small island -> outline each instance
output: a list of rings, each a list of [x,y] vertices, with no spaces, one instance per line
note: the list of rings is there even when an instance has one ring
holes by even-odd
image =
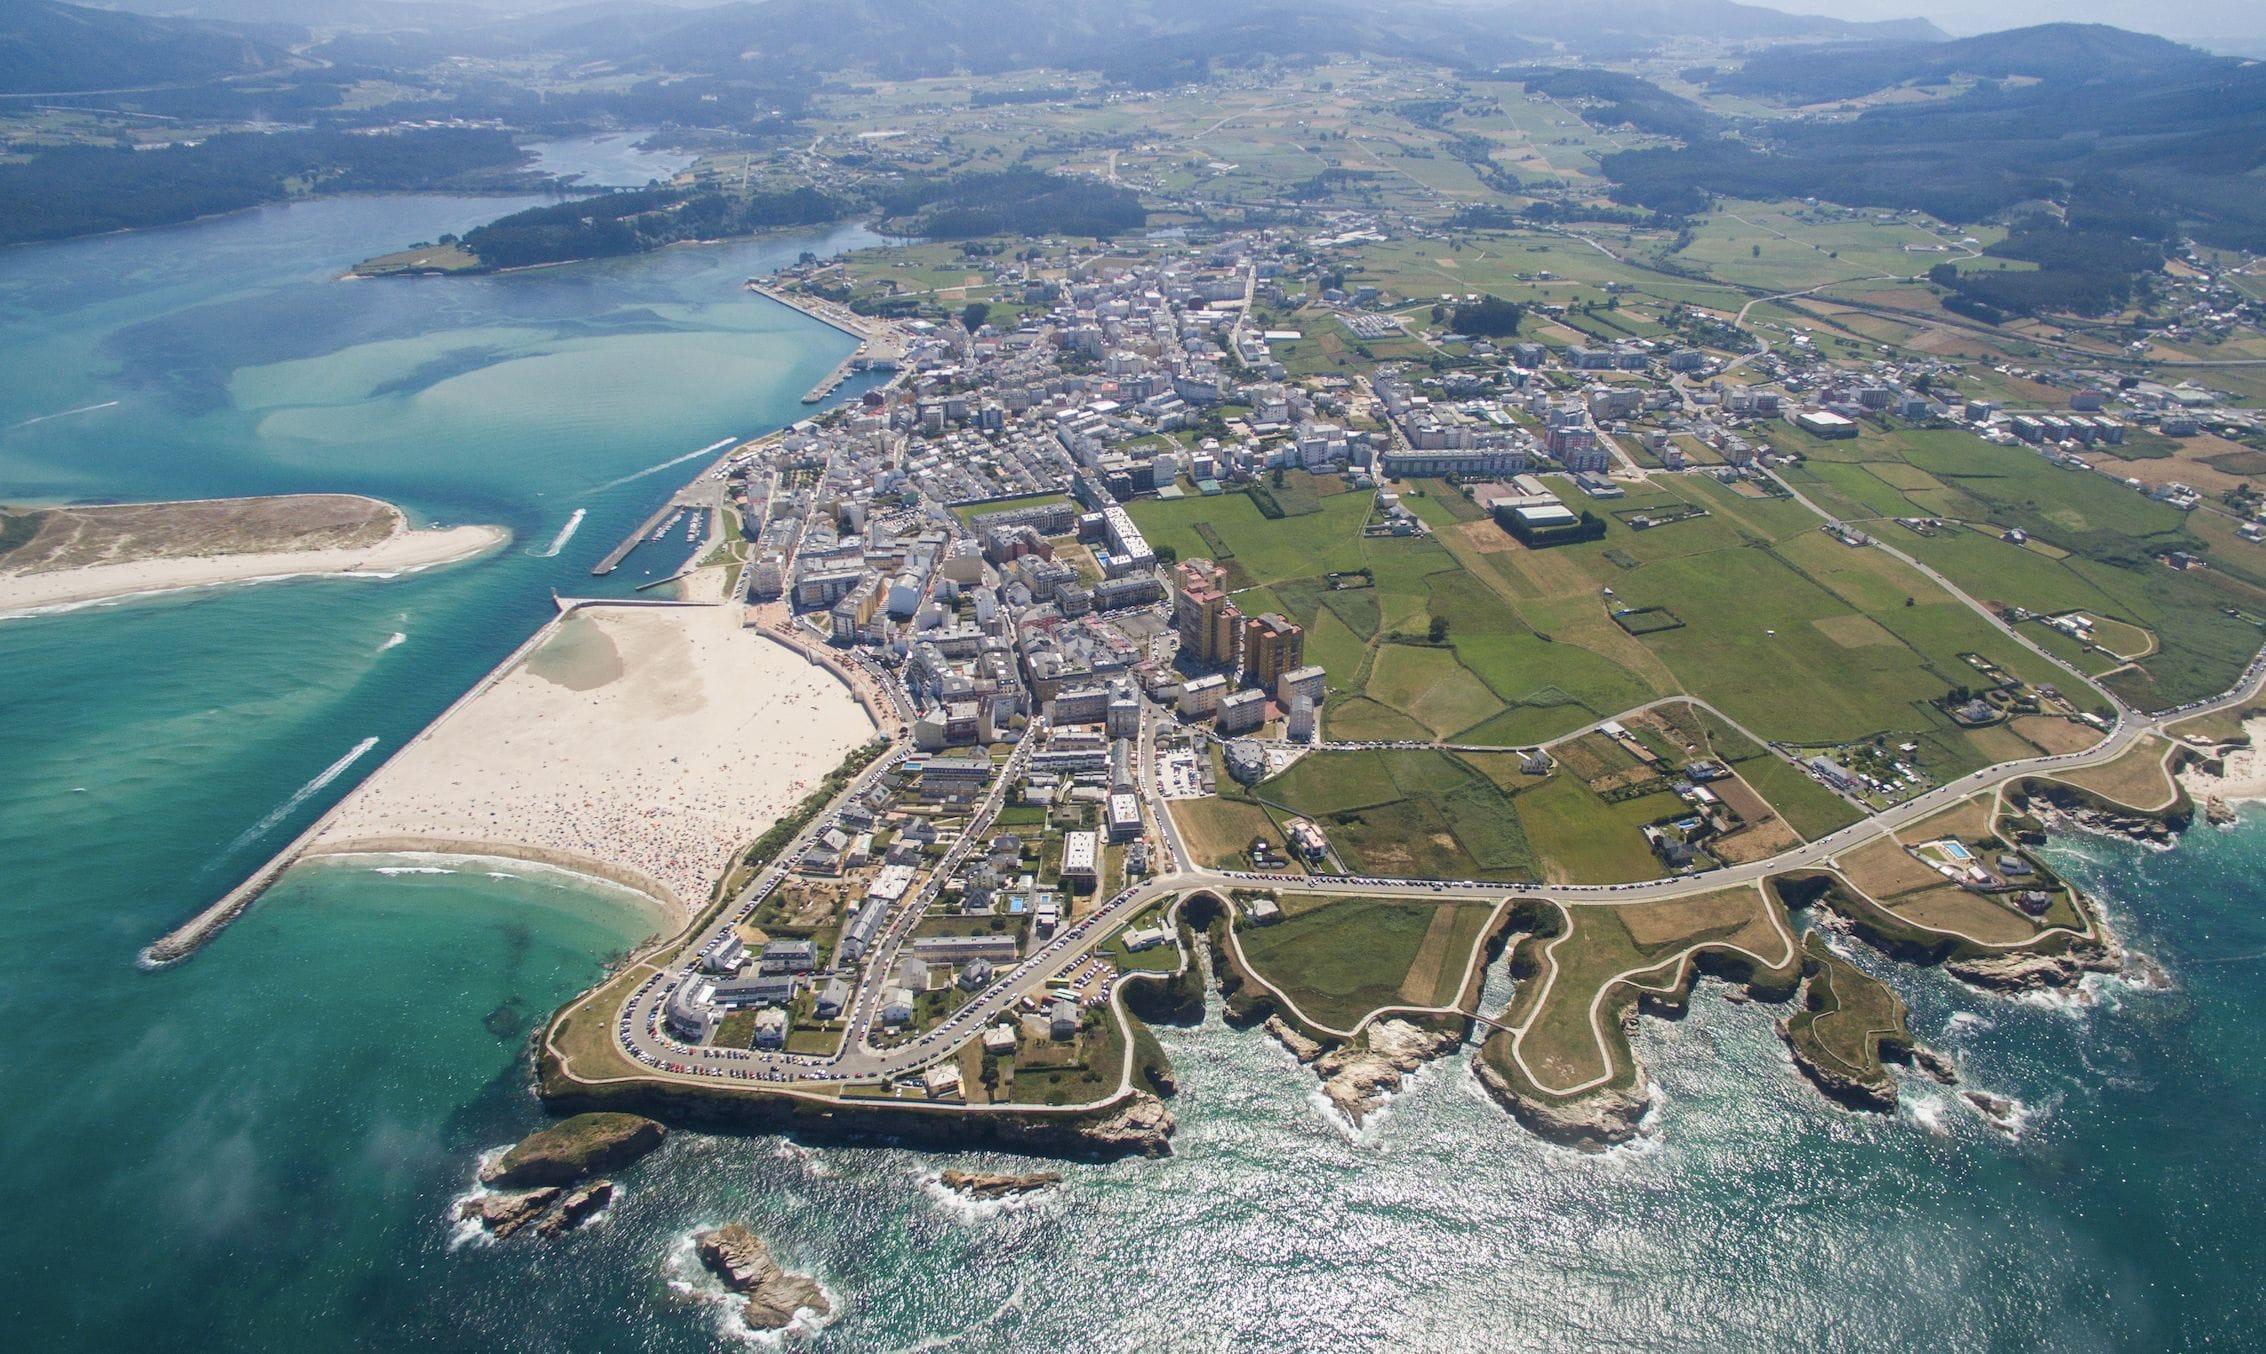
[[[304,575],[386,577],[468,559],[502,543],[509,534],[495,526],[412,528],[401,509],[380,500],[352,494],[305,494],[114,505],[0,509],[0,612],[67,606],[127,596]]]

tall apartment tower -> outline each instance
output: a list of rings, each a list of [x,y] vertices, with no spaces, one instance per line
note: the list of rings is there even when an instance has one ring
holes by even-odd
[[[1268,691],[1275,688],[1283,674],[1304,665],[1303,629],[1280,614],[1270,613],[1248,619],[1244,625],[1243,657],[1246,683]]]
[[[1240,611],[1227,596],[1224,586],[1226,571],[1209,559],[1194,558],[1180,562],[1175,569],[1176,590],[1174,615],[1183,653],[1197,662],[1216,665],[1232,664],[1236,656],[1236,645],[1242,619]]]

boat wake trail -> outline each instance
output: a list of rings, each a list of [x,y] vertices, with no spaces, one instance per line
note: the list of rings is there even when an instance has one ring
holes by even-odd
[[[399,645],[407,640],[405,632],[395,631],[390,634],[389,638],[380,645],[377,651],[381,653]]]
[[[296,791],[286,800],[238,837],[227,850],[232,853],[250,844],[279,824],[301,805],[336,779],[377,744],[378,738],[373,735],[363,740]]]
[[[121,401],[113,400],[26,419],[11,426],[11,430],[23,428],[48,421],[88,412],[92,412],[117,406]]]
[[[607,491],[695,459],[716,454],[736,441],[737,437],[726,437],[707,446],[646,468],[628,474],[594,487],[590,492],[595,493]]]
[[[575,534],[586,517],[586,509],[578,507],[573,511],[556,537],[543,549],[529,552],[532,556],[546,558],[555,557]]]

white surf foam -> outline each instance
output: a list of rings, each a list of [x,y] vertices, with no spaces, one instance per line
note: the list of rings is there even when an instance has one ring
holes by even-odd
[[[944,1335],[928,1337],[893,1350],[889,1354],[925,1354],[929,1351],[955,1348],[964,1345],[978,1332],[986,1330],[1011,1313],[1022,1309],[1025,1289],[1019,1280],[1007,1297],[991,1313],[959,1331]]]
[[[308,799],[330,784],[377,744],[378,738],[372,736],[364,739],[296,791],[291,796],[236,839],[227,850],[232,853],[250,844],[279,824]]]
[[[531,553],[537,557],[556,557],[576,533],[587,515],[587,510],[579,507],[572,512],[559,532],[547,546]]]
[[[1948,1135],[1946,1118],[1947,1102],[1940,1097],[1917,1095],[1907,1093],[1901,1101],[1911,1119],[1921,1127],[1939,1136]]]
[[[111,400],[104,402],[25,419],[11,426],[11,430],[27,427],[48,421],[85,413],[116,407],[121,401]]]
[[[597,493],[613,489],[695,459],[716,454],[739,439],[735,436],[721,439],[710,445],[622,476],[594,487],[590,492]]]

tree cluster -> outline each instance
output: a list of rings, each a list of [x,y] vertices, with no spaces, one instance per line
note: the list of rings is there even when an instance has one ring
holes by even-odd
[[[337,191],[409,191],[451,186],[471,174],[515,167],[522,155],[509,134],[498,131],[435,129],[387,135],[355,135],[326,131],[227,134],[151,151],[82,147],[55,149],[18,164],[0,165],[0,243],[55,239],[122,229],[171,224],[270,202],[313,188]]]

